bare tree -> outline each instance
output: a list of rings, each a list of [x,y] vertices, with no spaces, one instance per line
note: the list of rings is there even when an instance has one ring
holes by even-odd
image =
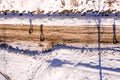
[[[63,6],[65,6],[65,0],[61,0],[62,7]]]
[[[108,11],[108,12],[112,12],[114,10],[111,9],[113,6],[116,1],[117,3],[117,0],[108,0],[103,3],[107,3],[109,8]]]
[[[70,0],[70,3],[71,5],[76,7],[79,6],[78,1],[79,0]]]

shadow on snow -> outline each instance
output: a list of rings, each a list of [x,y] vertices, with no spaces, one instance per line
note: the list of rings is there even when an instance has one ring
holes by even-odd
[[[74,64],[70,62],[65,60],[63,61],[62,61],[59,59],[56,58],[52,60],[48,60],[47,62],[52,64],[49,65],[52,67],[62,67],[63,64],[68,64],[72,65]]]
[[[74,66],[82,66],[95,69],[99,69],[99,65],[94,66],[89,64],[90,63],[80,63],[80,62]],[[120,72],[120,68],[114,68],[102,67],[102,70],[114,71],[115,72]]]
[[[2,44],[0,46],[1,51],[2,50],[8,50],[6,51],[11,52],[23,54],[33,56],[41,54],[48,54],[53,52],[57,50],[64,49],[69,49],[69,50],[73,49],[81,51],[82,54],[84,51],[88,51],[91,52],[100,50],[101,51],[107,51],[120,52],[120,48],[118,47],[108,47],[102,48],[94,47],[96,48],[86,47],[78,47],[70,46],[62,45],[58,45],[54,46],[50,49],[42,51],[32,51],[28,49],[26,50],[21,49],[18,47],[15,48],[11,46]]]

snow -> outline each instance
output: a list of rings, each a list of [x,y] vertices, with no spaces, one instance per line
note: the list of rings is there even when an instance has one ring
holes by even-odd
[[[1,73],[0,75],[0,80],[7,80]]]
[[[53,47],[53,48],[47,51],[42,51],[42,48],[36,43],[22,43],[24,42],[18,43],[20,44],[14,42],[9,44],[9,47],[4,46],[0,46],[0,79],[5,80],[7,80],[7,76],[8,76],[13,80],[100,80],[99,67],[100,69],[97,47],[95,46],[86,47],[89,49],[85,49],[85,47],[78,47],[61,45]],[[99,20],[101,25],[113,25],[115,21],[115,25],[120,25],[120,15],[119,13],[117,17],[113,14],[108,14],[111,16],[105,16],[99,17],[99,15],[94,13],[94,17],[89,11],[86,16],[82,16],[82,14],[73,14],[79,12],[83,13],[91,10],[94,11],[106,11],[110,9],[118,11],[120,11],[119,0],[115,0],[118,2],[113,3],[113,6],[109,7],[109,5],[104,2],[108,0],[100,0],[100,9],[99,6],[99,0],[91,1],[93,0],[0,0],[0,11],[10,10],[9,11],[17,10],[20,12],[19,13],[7,13],[7,15],[4,15],[1,11],[0,16],[0,24],[30,24],[29,19],[33,20],[32,21],[32,24],[38,25],[42,24],[47,25],[55,25],[60,26],[58,25],[67,26],[71,26],[90,25],[94,25],[98,24]],[[112,47],[111,44],[109,48],[105,48],[105,47],[101,49],[101,53],[102,79],[105,80],[118,80],[120,77],[120,49],[118,44],[116,47]],[[26,13],[30,11],[30,12],[35,11],[35,13],[37,13],[38,10],[43,11],[45,12],[42,14],[36,14],[33,15]],[[75,13],[63,14],[57,14],[60,13],[65,10],[67,11],[71,10]],[[18,16],[21,12],[25,12],[22,16]],[[65,5],[60,2],[62,1],[66,4]],[[74,3],[74,1],[78,1],[78,3]],[[2,73],[6,73],[5,77]],[[56,13],[54,14],[51,13]]]
[[[104,16],[100,18],[101,17],[91,16],[82,16],[79,14],[69,14],[69,16],[64,15],[60,16],[59,14],[53,14],[50,16],[46,15],[48,14],[35,15],[31,16],[32,15],[25,14],[22,16],[18,16],[17,14],[15,15],[9,14],[5,16],[6,15],[1,14],[0,19],[0,24],[25,24],[29,25],[30,24],[29,19],[32,19],[32,24],[36,25],[45,24],[43,25],[56,26],[74,26],[89,25],[95,25],[99,22],[97,21],[101,21],[101,25],[111,25],[111,27],[114,23],[114,20],[116,25],[120,25],[120,16]]]
[[[98,51],[94,49],[95,50],[91,51],[85,49],[81,50],[83,48],[79,47],[69,46],[60,45],[53,47],[50,51],[42,52],[41,54],[41,52],[35,55],[22,54],[19,52],[10,51],[9,48],[0,48],[0,69],[8,75],[11,79],[16,80],[94,80],[99,80],[99,75],[100,77],[99,70]],[[118,51],[103,50],[102,52],[101,50],[102,70],[102,79],[105,80],[118,80],[120,75],[120,52]],[[18,46],[19,49],[23,48],[23,50],[27,50],[23,47],[26,47],[27,48],[29,43],[25,45]],[[9,44],[14,47],[16,49],[14,46],[17,46],[17,44],[13,43]],[[37,46],[33,46],[34,49],[39,47]],[[112,48],[115,49],[120,49],[118,48]],[[92,47],[93,48],[96,46]]]
[[[114,2],[110,7],[107,2],[108,2],[108,0],[0,0],[0,12],[1,10],[0,17],[0,24],[30,24],[29,20],[31,17],[33,24],[38,25],[42,24],[46,25],[65,26],[72,26],[89,25],[96,25],[99,20],[101,19],[101,26],[102,25],[113,25],[113,24],[115,20],[116,25],[120,25],[120,14],[116,14],[118,15],[116,17],[114,13],[120,11],[120,1],[118,0],[112,1]],[[113,10],[113,13],[109,14],[107,15],[109,16],[101,16],[101,18],[99,17],[101,15],[96,13],[91,13],[95,11],[104,12],[108,12],[108,10]],[[11,11],[19,11],[19,13],[11,13]],[[4,15],[3,11],[8,11],[7,15]],[[64,12],[66,11],[69,13],[62,14],[58,14]],[[40,13],[36,13],[40,11],[44,13],[38,14]],[[33,15],[29,14],[29,12],[33,12]],[[85,16],[83,16],[85,11],[86,12],[87,12]],[[21,13],[23,13],[23,15],[21,16],[18,14]],[[74,14],[78,12],[80,12],[80,14]],[[64,4],[62,4],[62,1],[63,1]],[[100,3],[98,2],[100,1]],[[78,3],[78,7],[77,5]]]
[[[98,10],[102,11],[106,11],[110,9],[113,10],[120,11],[120,1],[118,0],[113,1],[112,5],[110,7],[108,3],[109,1],[107,0],[0,0],[0,8],[1,6],[0,11],[10,10],[8,11],[16,10],[20,12],[22,12],[27,11],[25,12],[32,11],[30,12],[35,11],[37,12],[38,10],[43,11],[45,12],[43,13],[55,13],[53,12],[57,13],[61,12],[65,10],[74,10],[71,12],[78,12],[76,11],[80,12],[78,11],[82,12],[80,11],[85,12],[91,10],[95,11]]]

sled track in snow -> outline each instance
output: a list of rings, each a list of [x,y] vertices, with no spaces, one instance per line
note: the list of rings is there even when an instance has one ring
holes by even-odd
[[[2,75],[3,76],[5,80],[12,80],[7,74],[2,72],[3,71],[0,71],[0,75]]]

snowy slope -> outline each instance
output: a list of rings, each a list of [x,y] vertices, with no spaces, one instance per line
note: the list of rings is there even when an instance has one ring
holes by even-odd
[[[82,50],[78,48],[66,46],[58,46],[53,48],[52,49],[52,50],[47,52],[41,53],[38,55],[33,56],[29,56],[25,54],[21,55],[21,53],[19,52],[17,52],[17,48],[13,50],[16,50],[16,52],[9,50],[9,47],[8,50],[7,50],[3,48],[0,48],[0,69],[2,69],[2,71],[6,72],[7,75],[11,77],[11,79],[16,80],[99,80],[100,73],[99,75],[98,51],[95,50],[91,51],[82,49],[84,50]],[[102,56],[101,61],[102,59],[102,75],[103,75],[102,79],[105,80],[118,80],[120,77],[120,52],[118,52],[106,50],[107,51],[101,51]],[[18,46],[18,48],[22,48],[22,46]],[[15,45],[14,43],[13,45]],[[38,48],[37,46],[36,48]],[[25,48],[25,45],[24,46]]]
[[[100,10],[98,11],[103,12],[110,10],[109,11],[113,12],[117,12],[120,11],[120,1],[118,0],[0,0],[0,11],[11,11],[15,10],[21,12],[29,12],[27,11],[38,13],[54,13],[69,12],[83,12],[92,11],[96,11]],[[107,3],[111,2],[110,3],[110,4]]]

